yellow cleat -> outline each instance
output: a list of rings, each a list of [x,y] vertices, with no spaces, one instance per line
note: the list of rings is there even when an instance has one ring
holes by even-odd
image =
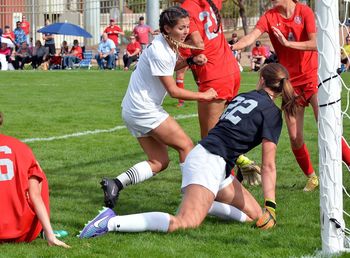
[[[318,177],[315,175],[309,178],[308,179],[307,183],[303,190],[303,191],[308,192],[313,191],[318,187],[319,183]]]

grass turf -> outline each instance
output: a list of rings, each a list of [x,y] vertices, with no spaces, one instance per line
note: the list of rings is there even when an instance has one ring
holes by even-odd
[[[133,257],[137,256],[154,257],[271,257],[298,257],[313,254],[321,248],[319,213],[319,190],[308,194],[302,191],[306,180],[295,161],[290,148],[286,129],[284,126],[278,148],[277,161],[278,178],[277,183],[277,226],[274,230],[262,231],[252,228],[250,224],[243,224],[222,221],[208,217],[200,228],[168,234],[154,233],[112,233],[96,239],[80,240],[75,237],[87,221],[94,217],[103,203],[103,195],[98,182],[103,176],[114,177],[137,162],[146,159],[136,140],[124,128],[110,133],[101,133],[49,141],[40,140],[28,143],[47,175],[50,184],[51,218],[54,229],[66,229],[70,234],[64,241],[73,247],[68,250],[48,247],[43,239],[39,239],[30,244],[1,244],[0,249],[0,257]],[[0,132],[22,139],[39,138],[67,135],[99,129],[105,130],[123,124],[120,113],[120,104],[128,83],[130,72],[114,71],[77,71],[43,71],[8,72],[0,96],[0,109],[5,115],[5,122]],[[151,211],[175,212],[181,199],[179,188],[181,183],[177,153],[170,148],[169,154],[172,161],[168,169],[159,175],[139,185],[130,187],[122,192],[116,210],[117,214],[126,214]],[[316,171],[318,166],[317,126],[314,120],[312,111],[309,107],[305,114],[305,137]],[[176,108],[177,100],[167,97],[163,107],[173,116],[196,114],[196,103],[187,101],[183,108]],[[178,119],[179,123],[196,143],[199,139],[199,129],[197,117]],[[257,73],[243,72],[241,91],[247,91],[255,88]],[[263,201],[261,187],[247,187],[262,205]],[[259,162],[262,149],[258,147],[247,155],[251,158]],[[186,78],[186,88],[197,90],[189,72]],[[344,176],[345,185],[350,180],[347,172]],[[345,73],[344,80],[350,82],[350,76]],[[345,209],[350,207],[349,201],[345,200]],[[350,133],[346,132],[349,139]]]

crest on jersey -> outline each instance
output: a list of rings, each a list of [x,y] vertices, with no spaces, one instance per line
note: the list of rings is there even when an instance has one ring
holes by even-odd
[[[302,20],[303,19],[299,16],[295,16],[294,21],[296,24],[301,24]]]

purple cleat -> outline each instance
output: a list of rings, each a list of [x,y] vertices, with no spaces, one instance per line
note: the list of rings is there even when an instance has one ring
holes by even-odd
[[[99,211],[99,213],[92,221],[88,222],[78,236],[80,238],[90,238],[100,236],[106,234],[108,231],[108,221],[112,218],[116,216],[115,212],[111,209],[109,208],[103,207],[103,210]]]

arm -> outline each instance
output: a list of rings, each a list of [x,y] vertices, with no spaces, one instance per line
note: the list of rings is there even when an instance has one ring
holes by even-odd
[[[205,55],[204,54],[200,54],[198,55],[193,57],[193,62],[197,65],[204,65],[207,61],[207,59]],[[177,71],[189,65],[186,59],[180,57],[177,61],[176,65],[174,70]]]
[[[61,246],[66,248],[70,247],[63,242],[57,239],[54,234],[50,223],[50,219],[44,203],[42,199],[41,194],[40,184],[38,178],[34,176],[33,176],[29,178],[29,195],[34,207],[35,212],[39,220],[42,225],[45,235],[46,235],[49,246]]]
[[[128,56],[131,57],[132,56],[136,56],[140,53],[141,49],[140,48],[136,48],[134,52],[131,54],[130,55],[128,51]]]
[[[275,196],[276,176],[276,170],[275,159],[276,151],[277,147],[276,144],[266,139],[263,139],[262,144],[262,164],[261,168],[262,184],[264,196],[265,199],[275,200]]]
[[[262,33],[259,29],[255,28],[254,30],[245,36],[241,38],[238,42],[233,45],[232,45],[231,49],[234,50],[239,50],[251,45],[252,44],[256,41],[256,40]]]
[[[309,40],[300,42],[294,41],[288,41],[277,27],[272,27],[274,31],[274,34],[281,44],[282,45],[291,48],[299,50],[306,50],[308,51],[313,50],[317,50],[316,37],[316,33],[310,33],[308,34]]]
[[[171,97],[174,98],[188,100],[204,100],[202,101],[211,100],[215,98],[216,98],[217,94],[215,90],[211,88],[208,91],[204,92],[194,92],[184,89],[177,87],[176,83],[173,77],[174,76],[159,76],[160,80]]]
[[[199,48],[204,49],[205,47],[204,42],[199,32],[200,31],[196,31],[192,32],[189,36],[189,39],[192,41],[193,45]]]

